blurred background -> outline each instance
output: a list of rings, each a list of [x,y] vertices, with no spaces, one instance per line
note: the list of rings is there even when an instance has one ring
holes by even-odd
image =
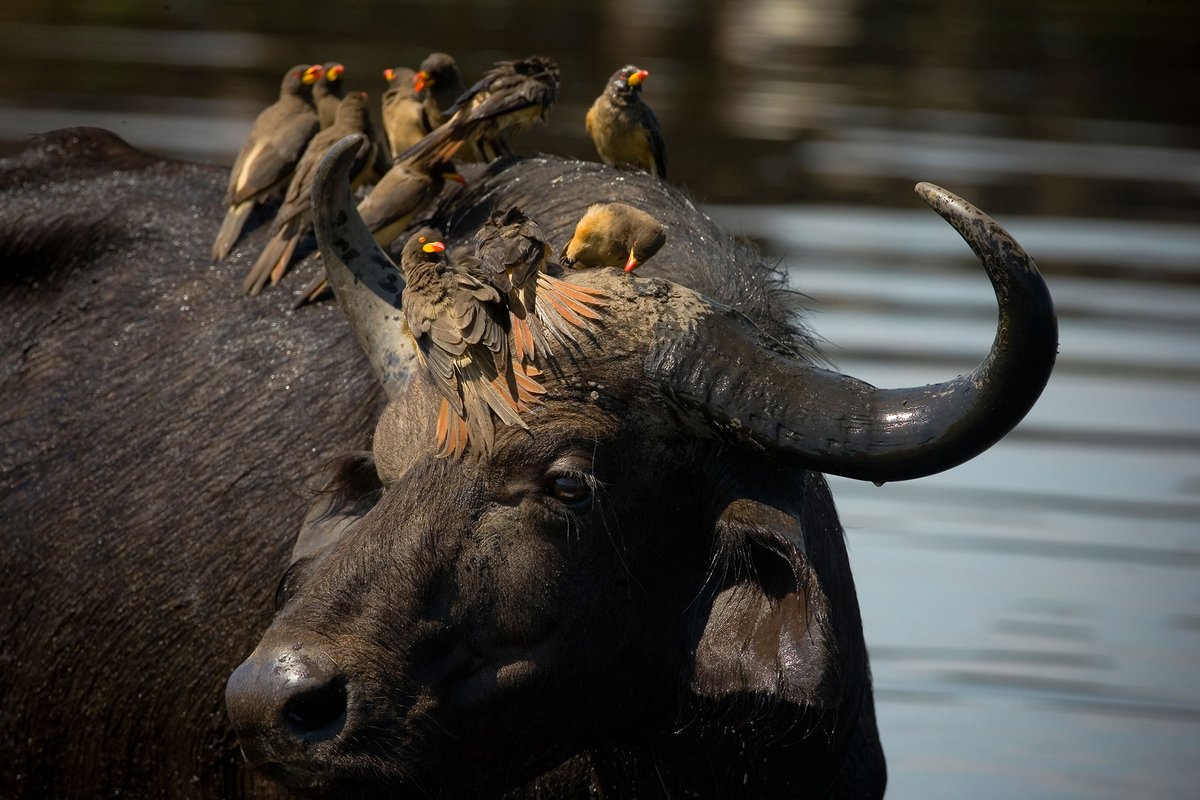
[[[381,96],[385,66],[416,66],[431,49],[455,54],[468,85],[496,59],[542,53],[559,61],[562,93],[548,125],[514,144],[518,149],[594,158],[583,115],[613,70],[630,61],[652,72],[642,95],[663,122],[672,177],[728,228],[754,239],[810,298],[811,322],[841,369],[877,384],[915,386],[971,369],[992,341],[996,301],[964,243],[911,193],[912,183],[928,179],[964,196],[994,215],[1036,257],[1054,295],[1062,324],[1059,366],[1040,404],[1006,441],[961,468],[916,482],[879,487],[835,478],[871,650],[894,798],[1194,797],[1200,780],[1200,10],[1194,0],[669,0],[361,2],[272,4],[218,0],[8,0],[0,12],[0,155],[16,152],[30,133],[74,125],[100,125],[157,154],[230,164],[258,111],[275,98],[282,71],[295,62],[341,60],[350,86]]]

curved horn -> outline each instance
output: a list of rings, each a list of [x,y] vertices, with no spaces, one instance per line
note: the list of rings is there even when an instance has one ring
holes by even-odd
[[[402,392],[416,363],[415,347],[401,325],[404,282],[402,273],[374,240],[359,214],[350,194],[349,173],[365,138],[356,134],[345,137],[332,147],[319,164],[313,180],[312,201],[315,233],[329,281],[358,341],[390,399]]]
[[[898,389],[878,389],[858,379],[798,362],[769,349],[770,343],[748,320],[726,309],[700,316],[691,336],[678,337],[654,356],[650,372],[678,398],[698,406],[733,433],[799,458],[806,467],[829,473],[878,483],[924,477],[956,466],[983,452],[1009,432],[1031,409],[1048,380],[1057,354],[1057,323],[1050,294],[1032,259],[997,223],[964,200],[930,183],[917,185],[916,192],[958,231],[983,263],[999,303],[999,326],[988,356],[970,373],[940,384]]]

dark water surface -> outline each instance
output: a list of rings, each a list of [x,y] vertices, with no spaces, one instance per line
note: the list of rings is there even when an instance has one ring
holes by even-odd
[[[547,128],[522,143],[524,147],[592,158],[582,122],[585,109],[614,68],[631,61],[652,70],[644,95],[665,125],[672,180],[685,186],[723,223],[758,240],[812,299],[812,323],[843,370],[880,385],[934,382],[973,367],[994,335],[995,303],[985,277],[962,242],[910,192],[919,179],[945,185],[993,214],[1039,260],[1061,315],[1060,365],[1039,405],[1007,440],[965,466],[921,481],[883,486],[833,480],[848,537],[873,660],[882,729],[896,798],[1196,797],[1200,783],[1200,63],[1200,6],[1192,2],[975,0],[950,3],[847,0],[708,2],[441,2],[437,3],[21,2],[0,8],[0,152],[13,152],[28,133],[67,125],[100,124],[157,153],[230,163],[257,110],[273,99],[282,69],[298,61],[343,60],[351,87],[382,94],[384,66],[414,65],[433,48],[454,52],[469,79],[498,58],[540,52],[556,57],[563,69],[562,96]]]

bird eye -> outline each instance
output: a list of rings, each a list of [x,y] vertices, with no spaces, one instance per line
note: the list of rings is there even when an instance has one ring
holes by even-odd
[[[579,509],[588,504],[592,498],[592,488],[589,482],[582,476],[575,474],[561,474],[551,479],[548,489],[549,494],[559,501],[575,509]]]

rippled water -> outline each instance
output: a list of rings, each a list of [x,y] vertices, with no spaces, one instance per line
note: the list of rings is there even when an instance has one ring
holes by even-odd
[[[1144,267],[1179,269],[1189,284],[1079,277],[1050,278],[1061,324],[1060,359],[1047,391],[1027,419],[1005,441],[964,466],[920,481],[882,486],[832,478],[847,534],[872,655],[882,729],[895,797],[1191,797],[1200,776],[1200,414],[1200,225],[1120,232],[1122,250],[1150,254],[1144,260],[1109,252],[1104,260],[1134,273]],[[920,385],[970,368],[990,343],[996,313],[988,281],[954,233],[933,215],[820,208],[771,209],[717,208],[725,223],[766,235],[769,249],[780,249],[795,281],[813,296],[813,325],[828,338],[841,369],[881,385]],[[1000,219],[1035,254],[1040,230],[1060,239],[1059,259],[1087,260],[1097,242],[1068,234],[1095,221],[1049,225],[1043,219]],[[898,262],[889,263],[874,235],[901,226],[907,239]],[[863,231],[858,238],[806,236],[816,228]],[[818,243],[800,253],[800,240]]]
[[[114,2],[13,3],[0,11],[0,150],[12,150],[27,133],[66,125],[101,124],[156,152],[228,163],[287,64],[338,57],[347,63],[352,87],[381,92],[383,66],[416,63],[429,49],[452,49],[471,76],[499,57],[546,51],[564,67],[563,93],[550,124],[528,146],[591,158],[581,116],[609,72],[630,59],[652,70],[645,94],[665,124],[673,181],[686,185],[726,226],[756,238],[812,299],[812,323],[843,370],[880,385],[934,382],[973,367],[994,335],[995,305],[987,280],[957,236],[908,190],[919,179],[943,184],[988,210],[1033,254],[1046,274],[1060,315],[1061,355],[1049,388],[1029,417],[1001,444],[962,467],[932,478],[881,487],[833,478],[847,534],[871,652],[893,798],[1187,797],[1200,785],[1200,147],[1200,17],[1193,3],[953,3],[846,0],[553,4],[449,1],[440,3],[358,3],[329,14],[328,4],[173,3],[153,8]]]

